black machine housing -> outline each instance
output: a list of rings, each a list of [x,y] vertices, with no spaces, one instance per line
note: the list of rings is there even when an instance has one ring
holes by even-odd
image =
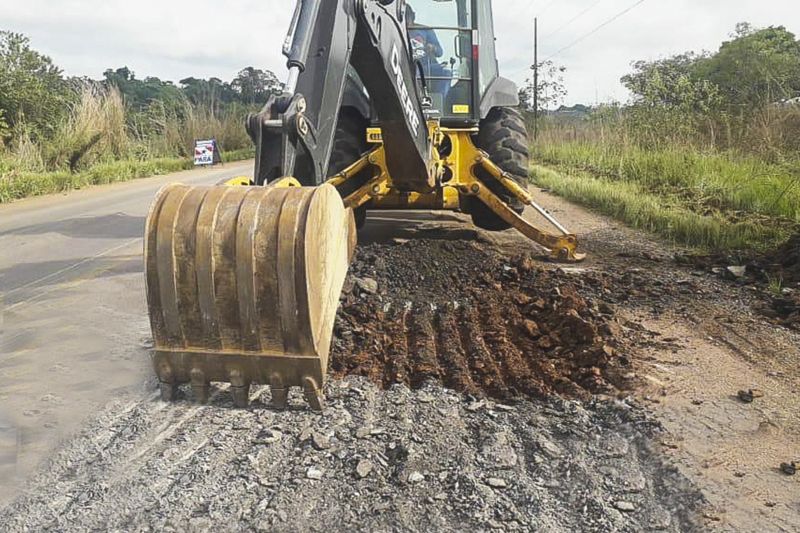
[[[286,176],[296,177],[303,185],[318,185],[326,181],[340,110],[347,107],[382,129],[388,167],[392,175],[411,177],[402,181],[407,188],[423,193],[431,191],[436,185],[431,172],[431,149],[426,123],[429,118],[438,118],[446,128],[476,128],[493,108],[518,106],[518,90],[513,82],[499,76],[496,56],[491,0],[414,0],[417,10],[425,4],[452,4],[459,14],[457,24],[423,27],[453,38],[451,51],[458,57],[444,57],[437,70],[458,64],[461,72],[450,71],[446,82],[452,86],[444,97],[431,96],[433,84],[444,83],[444,77],[425,73],[420,60],[414,58],[409,37],[407,0],[298,0],[284,49],[290,74],[284,95],[272,99],[260,113],[248,118],[248,131],[257,147],[255,183],[261,185]]]

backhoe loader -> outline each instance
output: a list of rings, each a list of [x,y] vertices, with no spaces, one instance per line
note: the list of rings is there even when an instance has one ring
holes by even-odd
[[[249,405],[251,384],[270,385],[272,404],[285,408],[290,387],[302,387],[310,408],[320,410],[335,317],[348,266],[356,248],[357,227],[363,224],[368,210],[450,210],[468,213],[476,226],[493,231],[514,228],[547,249],[555,260],[580,261],[576,238],[533,201],[525,186],[528,170],[528,141],[524,122],[518,111],[518,87],[499,76],[490,0],[298,0],[283,49],[289,73],[283,94],[270,100],[260,113],[248,117],[246,128],[257,148],[254,175],[211,186],[168,185],[159,192],[147,217],[144,253],[147,297],[155,345],[153,361],[164,401],[176,398],[180,384],[190,384],[197,402],[208,401],[210,382],[229,382],[235,406]],[[533,207],[555,230],[547,232],[520,216],[525,206]]]

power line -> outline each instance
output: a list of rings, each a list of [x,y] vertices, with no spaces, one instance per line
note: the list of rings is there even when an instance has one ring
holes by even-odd
[[[647,0],[638,0],[638,1],[595,28],[548,57],[547,61],[570,49],[575,46],[623,16],[646,1]]]
[[[604,0],[597,0],[564,24],[555,30],[547,34],[544,38],[548,38],[558,33],[570,25],[578,20],[587,13],[603,1]]]

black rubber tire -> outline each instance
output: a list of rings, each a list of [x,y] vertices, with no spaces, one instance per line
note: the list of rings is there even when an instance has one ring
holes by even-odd
[[[328,169],[328,176],[332,176],[343,170],[354,163],[367,152],[369,148],[366,132],[370,122],[354,109],[350,108],[344,108],[340,110],[337,128],[334,141],[334,145]],[[355,210],[356,225],[359,229],[363,227],[366,221],[367,212],[366,205]]]
[[[529,139],[524,119],[515,108],[493,108],[485,119],[481,120],[479,133],[472,138],[476,146],[486,152],[497,166],[511,175],[514,180],[524,188],[527,188],[529,167]],[[488,231],[502,231],[512,227],[499,217],[482,202],[474,197],[470,196],[468,210],[475,225]],[[485,170],[479,168],[476,174],[491,190],[510,205],[520,215],[524,209],[521,202],[511,195]]]

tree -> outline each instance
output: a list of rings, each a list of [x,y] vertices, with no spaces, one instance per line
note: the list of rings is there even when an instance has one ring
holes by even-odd
[[[787,31],[783,26],[763,29],[755,29],[747,23],[740,23],[737,27],[732,39],[724,43],[716,54],[699,60],[693,70],[693,74],[696,78],[708,80],[717,86],[727,108],[731,111],[747,114],[781,100],[800,95],[800,44],[793,33]]]
[[[706,114],[716,109],[720,105],[719,89],[713,82],[699,77],[694,73],[698,63],[707,56],[690,52],[654,61],[638,61],[633,64],[634,72],[623,77],[620,82],[633,94],[634,105],[649,108],[659,108],[684,112],[688,114],[697,113]]]
[[[563,102],[567,94],[563,76],[566,71],[566,67],[556,65],[553,61],[544,61],[539,64],[538,91],[538,106],[540,111],[552,108],[558,108]],[[526,110],[533,111],[533,103],[534,85],[533,76],[531,75],[519,92],[521,106]]]
[[[641,141],[653,145],[674,140],[683,140],[695,137],[699,129],[710,124],[721,103],[718,86],[708,80],[699,78],[694,73],[698,62],[705,57],[690,52],[654,61],[638,61],[633,64],[633,72],[623,77],[620,82],[632,93],[633,101],[626,111],[625,116],[629,130],[633,134]]]
[[[265,71],[251,67],[247,67],[238,73],[235,79],[231,82],[231,86],[238,95],[242,102],[249,105],[265,103],[271,95],[276,95],[281,93],[283,86],[274,73],[270,71]]]
[[[225,105],[229,104],[235,101],[238,96],[229,83],[223,81],[218,78],[211,78],[207,80],[191,77],[180,80],[179,84],[183,92],[193,105],[208,109],[216,113]]]
[[[9,139],[13,131],[25,127],[27,132],[33,139],[51,134],[59,118],[66,113],[69,102],[74,101],[75,95],[62,76],[62,71],[54,64],[50,58],[31,49],[29,39],[22,34],[0,31],[0,141]]]
[[[148,77],[143,80],[136,79],[135,73],[127,67],[122,67],[114,70],[108,68],[104,73],[104,82],[107,87],[115,87],[120,91],[129,107],[136,111],[143,111],[154,102],[158,102],[170,109],[177,109],[182,105],[184,96],[179,88],[169,81],[163,81],[156,77]]]

